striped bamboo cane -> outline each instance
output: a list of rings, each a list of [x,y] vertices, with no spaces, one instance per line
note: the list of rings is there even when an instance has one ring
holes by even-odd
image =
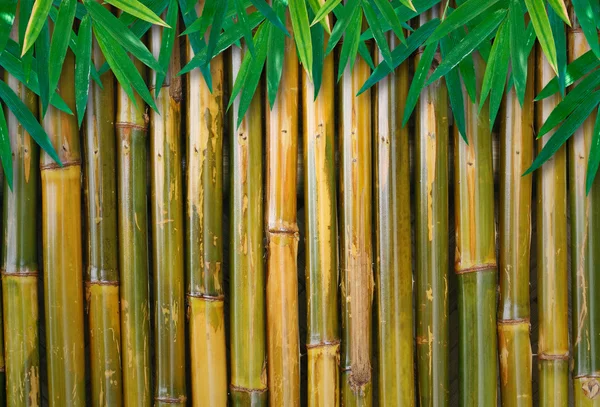
[[[13,190],[8,189],[8,183],[4,182],[3,205],[2,285],[4,321],[4,348],[6,359],[6,388],[2,380],[0,386],[6,389],[6,396],[12,406],[19,407],[40,405],[40,364],[38,330],[38,295],[37,194],[39,183],[39,173],[37,165],[39,161],[39,147],[19,123],[15,116],[8,112],[6,116],[13,156]],[[6,73],[5,80],[31,111],[36,115],[38,108],[38,101],[35,95],[26,89],[25,85]]]
[[[83,289],[81,207],[81,186],[80,141],[75,117],[59,111],[50,105],[43,121],[44,127],[57,152],[62,163],[62,168],[45,152],[41,157],[43,267],[45,320],[46,334],[46,348],[54,350],[47,353],[48,393],[50,406],[85,406],[84,308]],[[75,97],[74,84],[74,55],[68,51],[58,88],[62,97],[73,110]]]
[[[150,308],[149,285],[148,240],[147,177],[147,125],[148,117],[144,112],[144,102],[137,94],[135,103],[129,98],[124,90],[119,86],[117,96],[117,116],[116,121],[118,180],[119,267],[121,274],[120,290],[122,346],[123,402],[124,406],[137,406],[148,407],[152,404],[150,360]],[[146,72],[139,60],[136,64],[144,78]]]
[[[283,62],[282,76],[275,102],[267,117],[266,140],[266,202],[265,213],[267,245],[267,270],[266,291],[267,313],[267,337],[269,404],[275,406],[300,406],[300,365],[297,268],[297,259],[299,235],[296,219],[296,207],[299,101],[299,67],[294,40],[286,36],[285,43],[285,58]],[[288,15],[287,29],[291,31],[291,23]]]
[[[537,171],[536,191],[537,199],[537,260],[539,325],[538,352],[540,393],[540,405],[549,406],[564,406],[568,404],[568,362],[569,358],[568,323],[567,245],[566,154],[562,147],[558,152]],[[537,54],[537,70],[536,81],[538,92],[556,75],[546,60],[539,48]],[[559,96],[555,95],[541,101],[536,112],[536,128],[540,128],[559,101]],[[551,132],[536,143],[538,152],[551,136]]]
[[[183,93],[181,78],[176,75],[180,69],[180,59],[178,41],[175,44],[162,90],[156,100],[158,112],[150,111],[150,137],[151,193],[152,197],[151,214],[153,269],[155,363],[156,373],[155,377],[154,406],[186,405],[185,349],[184,264],[183,218],[181,152],[181,104]],[[152,26],[150,33],[150,50],[157,59],[160,52],[162,27]],[[156,81],[156,73],[153,70],[150,81],[152,89]]]
[[[571,215],[571,261],[572,305],[573,381],[575,407],[600,406],[600,313],[596,301],[600,296],[600,280],[596,279],[597,271],[595,262],[600,255],[600,182],[597,178],[586,197],[586,181],[587,167],[593,136],[595,114],[592,114],[575,133],[569,141],[569,196]],[[573,25],[568,34],[569,63],[591,49],[575,18],[572,18]]]
[[[480,112],[476,103],[472,103],[463,88],[463,96],[466,106],[465,113],[468,144],[463,141],[455,125],[454,130],[455,156],[454,164],[456,240],[455,272],[458,278],[459,336],[459,364],[460,402],[462,406],[492,406],[496,404],[497,347],[496,326],[496,296],[497,272],[495,254],[494,193],[492,163],[492,138],[489,126],[489,108],[486,103]],[[484,64],[480,55],[474,54],[476,76],[479,84],[483,76]]]
[[[378,341],[377,345],[379,368],[379,404],[387,406],[415,406],[413,343],[413,317],[410,202],[410,176],[408,134],[408,127],[402,127],[402,117],[409,85],[408,63],[404,63],[393,72],[377,84],[374,99],[374,141],[375,157],[374,170],[376,214],[375,249],[377,283]],[[401,45],[393,33],[388,38],[392,47]],[[379,53],[378,59],[381,63],[383,59]]]
[[[500,139],[500,159],[499,184],[500,188],[499,215],[499,260],[500,302],[498,312],[498,332],[502,406],[519,406],[523,407],[532,405],[532,355],[530,335],[529,273],[531,230],[532,175],[521,176],[533,162],[533,58],[530,58],[528,80],[523,106],[519,104],[514,88],[509,89],[505,95],[501,114]]]
[[[267,384],[264,287],[265,289],[263,251],[263,168],[262,145],[263,141],[262,102],[262,94],[260,85],[241,124],[236,130],[239,96],[233,104],[231,147],[230,218],[230,259],[231,315],[230,319],[231,351],[231,405],[236,406],[267,406]],[[236,77],[240,69],[243,51],[234,47],[231,56],[232,77]]]
[[[339,92],[341,105],[339,118],[340,154],[340,178],[341,184],[340,195],[340,264],[342,272],[342,367],[342,404],[346,406],[370,406],[372,401],[371,332],[373,289],[373,272],[372,223],[371,128],[371,92],[366,91],[356,98],[357,92],[370,75],[369,66],[359,57],[355,63],[353,71],[347,66],[341,79]]]
[[[339,353],[340,343],[338,321],[338,277],[337,224],[334,122],[334,67],[333,54],[324,59],[322,81],[318,96],[314,100],[314,86],[305,71],[303,75],[303,97],[304,149],[303,153],[304,165],[304,197],[306,228],[306,258],[307,324],[308,383],[308,405],[312,407],[339,406]]]
[[[448,297],[448,163],[449,150],[448,103],[446,87],[441,80],[422,90],[416,109],[415,128],[415,209],[416,223],[415,227],[416,253],[416,319],[419,403],[422,406],[447,406],[449,401],[449,383],[448,314],[449,310]],[[439,8],[433,8],[431,12],[420,16],[421,24],[439,15]],[[421,54],[417,54],[415,64],[417,64]]]
[[[110,71],[102,76],[103,89],[93,81],[90,86],[85,119],[83,125],[83,138],[86,228],[87,236],[87,256],[86,293],[89,328],[92,393],[92,404],[96,406],[122,406],[121,347],[119,297],[119,285],[117,221],[116,172],[115,141],[115,89],[114,76]],[[93,43],[93,58],[98,68],[105,61],[98,43]]]
[[[223,206],[223,83],[224,77],[222,56],[218,56],[211,61],[210,67],[214,91],[209,90],[199,70],[191,71],[188,80],[187,107],[187,214],[186,238],[188,247],[186,255],[187,271],[187,291],[189,323],[189,338],[191,357],[192,399],[194,406],[227,406],[227,377],[224,314],[224,294],[222,284],[223,242],[222,218]],[[194,56],[188,44],[188,57]]]

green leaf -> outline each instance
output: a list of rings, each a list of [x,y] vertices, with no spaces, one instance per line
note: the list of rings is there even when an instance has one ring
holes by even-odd
[[[200,37],[204,37],[204,36],[214,17],[216,12],[219,5],[219,1],[206,1],[202,10],[200,17],[191,24],[186,29],[180,36],[187,35],[197,32]],[[188,10],[188,12],[196,12],[193,8]]]
[[[135,17],[153,24],[163,26],[167,26],[164,21],[157,16],[153,11],[137,0],[105,0],[106,3],[110,4],[123,11]]]
[[[526,175],[541,167],[545,162],[557,152],[560,148],[574,133],[589,116],[600,102],[600,91],[596,91],[580,105],[576,108],[550,138],[545,144],[539,154],[537,155],[529,169],[522,175]]]
[[[469,55],[459,63],[459,72],[468,95],[474,105],[477,103],[477,86],[474,63],[472,55]],[[453,44],[458,44],[463,40],[466,35],[465,29],[459,29],[448,35]]]
[[[273,107],[282,75],[285,53],[285,36],[282,31],[272,24],[269,24],[269,38],[266,74],[267,76],[267,92],[269,104],[271,108]],[[285,14],[285,5],[280,1],[276,1],[274,4],[274,8],[279,17],[282,18]]]
[[[594,11],[592,6],[589,0],[572,0],[572,5],[582,30],[587,40],[590,47],[596,56],[600,59],[600,46],[598,36],[597,22],[595,21],[595,17],[600,23],[600,17],[598,14],[600,10]],[[600,5],[600,2],[596,3]]]
[[[254,56],[254,46],[252,34],[252,30],[249,23],[247,14],[246,9],[243,4],[243,0],[234,0],[238,18],[242,29],[244,39],[250,53]]]
[[[490,15],[464,37],[464,39],[451,50],[431,76],[426,85],[428,85],[445,75],[456,66],[465,58],[470,55],[478,46],[481,43],[495,30],[505,17],[507,11],[502,9],[495,12]]]
[[[39,87],[40,99],[42,107],[42,118],[46,114],[50,99],[49,68],[49,59],[50,39],[48,22],[46,22],[35,43],[36,63],[36,70],[39,81]]]
[[[192,33],[188,35],[188,39],[193,51],[195,56],[200,52],[204,50],[206,53],[206,46],[201,36],[198,35],[198,33]],[[200,70],[208,88],[212,93],[212,78],[210,68],[211,67],[205,64],[200,64]],[[183,20],[186,27],[189,27],[197,19],[197,15],[195,9],[191,8],[193,9],[182,13]],[[185,10],[186,5],[185,0],[179,0],[180,10]]]
[[[570,86],[586,74],[600,66],[600,60],[594,55],[593,51],[590,50],[576,59],[567,66],[565,78],[565,86]],[[554,77],[539,93],[534,100],[537,101],[544,99],[554,94],[559,91],[558,78]]]
[[[166,21],[170,28],[163,28],[160,52],[159,53],[158,63],[162,70],[156,73],[155,96],[157,98],[159,94],[165,79],[171,57],[175,39],[178,14],[178,4],[177,0],[171,0],[167,13]]]
[[[70,37],[70,32],[73,25],[76,10],[77,0],[62,0],[58,13],[52,36],[52,40],[50,48],[49,61],[49,87],[51,94],[55,91],[61,75],[64,61],[68,48]]]
[[[499,110],[507,79],[509,60],[509,35],[508,22],[503,22],[498,30],[492,49],[492,53],[496,50],[496,55],[494,63],[493,76],[491,80],[491,87],[489,109],[489,116],[490,130],[492,128]],[[481,100],[484,101],[483,90]],[[480,110],[483,105],[483,101],[480,106]],[[486,68],[486,75],[488,73]]]
[[[564,0],[548,0],[548,2],[558,17],[569,26],[571,25],[568,14],[566,4],[565,6]]]
[[[205,63],[208,66],[214,55],[215,48],[221,34],[226,8],[222,5],[220,0],[210,0],[218,4],[217,9],[214,15],[211,26],[211,30],[210,30],[207,48],[207,53]]]
[[[509,15],[510,51],[512,74],[514,79],[515,91],[521,107],[524,102],[526,88],[528,57],[525,52],[526,32],[522,8],[519,0],[510,0]]]
[[[566,118],[593,93],[596,87],[600,85],[600,69],[592,73],[579,82],[552,111],[542,126],[539,131],[538,138],[543,136],[555,127]]]
[[[459,74],[457,69],[453,69],[445,75],[445,81],[447,88],[451,107],[458,131],[465,143],[468,144],[468,140],[466,136],[466,126],[465,111],[463,95]],[[442,54],[442,59],[448,55],[450,47],[449,48],[450,37],[446,37],[441,40],[440,46]]]
[[[263,0],[251,0],[252,3],[261,14],[274,25],[284,32],[287,36],[291,36],[285,25],[270,6]]]
[[[310,79],[312,76],[312,67],[313,63],[312,58],[312,39],[310,33],[310,26],[308,17],[308,13],[305,0],[289,0],[289,10],[297,51],[300,60]]]
[[[598,168],[600,164],[600,112],[596,111],[596,116],[595,125],[593,130],[592,141],[590,148],[590,155],[588,160],[588,164],[586,178],[586,196],[590,191],[597,173]]]
[[[328,55],[334,48],[347,30],[350,23],[353,19],[355,15],[356,10],[360,8],[361,0],[348,0],[347,4],[343,7],[342,12],[337,15],[338,19],[336,23],[333,28],[332,33],[328,41],[326,50],[325,54]]]
[[[16,9],[18,0],[4,0],[0,2],[0,53],[4,50],[5,46],[10,34],[13,23],[15,19]]]
[[[0,103],[0,158],[4,172],[5,178],[12,192],[13,184],[13,170],[12,155],[11,146],[8,128],[3,108]]]
[[[415,107],[425,83],[429,69],[431,68],[435,53],[438,47],[438,41],[425,46],[425,48],[419,59],[409,91],[407,96],[406,101],[402,126],[404,127],[408,121]]]
[[[88,100],[90,82],[91,66],[92,38],[92,32],[90,15],[88,13],[81,21],[77,46],[77,51],[75,70],[75,75],[76,109],[78,122],[78,126],[81,127]]]
[[[566,34],[563,21],[559,17],[551,8],[548,12],[549,19],[556,46],[558,75],[559,88],[562,96],[564,96],[565,88],[565,81],[567,61],[567,53]]]
[[[158,72],[162,71],[160,64],[154,58],[152,54],[141,41],[132,33],[130,29],[105,8],[94,0],[84,0],[84,4],[88,10],[94,23],[94,26],[102,27],[102,31],[107,33],[112,39],[150,68]]]
[[[313,26],[320,22],[330,14],[341,2],[341,0],[327,0],[321,7],[316,14],[312,22],[311,21],[311,26]]]
[[[380,10],[384,20],[389,24],[391,28],[399,39],[404,43],[406,42],[404,34],[402,28],[402,23],[396,14],[394,9],[389,0],[375,0],[374,2],[370,1],[372,9],[374,10],[377,8]],[[403,1],[402,3],[407,7],[413,11],[416,11],[411,1]],[[370,7],[369,6],[364,7],[366,13],[366,9]],[[369,22],[369,27],[374,25]],[[372,3],[376,3],[377,7]]]
[[[462,27],[470,21],[487,10],[501,0],[468,0],[454,10],[451,14],[446,17],[427,41],[428,44],[438,41],[460,27]]]
[[[349,25],[345,33],[345,41],[343,42],[339,60],[338,71],[338,81],[342,76],[346,66],[350,62],[350,70],[352,70],[355,62],[360,40],[360,28],[362,20],[362,8],[357,7]]]
[[[325,62],[324,61],[324,29],[319,25],[311,27],[311,32],[313,39],[313,44],[322,44],[313,47],[313,73],[314,101],[317,97],[322,83],[323,70]]]
[[[373,0],[366,0],[370,4],[365,4],[363,7],[364,13],[369,24],[373,32],[374,37],[383,58],[388,65],[392,65],[392,57],[388,42],[385,34],[382,29],[377,16],[374,11],[376,7]],[[383,0],[386,2],[388,0]]]
[[[309,17],[314,17],[319,11],[324,3],[325,0],[308,0],[308,2],[310,6],[312,12]],[[320,24],[321,22],[321,25],[328,34],[331,34],[330,20],[328,16],[326,19],[321,19]],[[312,27],[312,22],[310,26]]]
[[[135,100],[131,91],[132,86],[142,98],[153,110],[158,111],[157,107],[148,89],[144,80],[127,53],[123,49],[102,26],[93,22],[93,30],[99,45],[108,63],[120,84],[127,93],[131,100]]]
[[[34,5],[34,0],[20,0],[18,19],[19,42],[21,45],[21,51],[18,56],[16,53],[17,58],[20,54],[26,81],[29,80],[32,69],[33,61],[33,49],[30,48],[26,53],[22,52],[27,32],[26,32]]]
[[[33,6],[30,17],[28,22],[23,41],[23,47],[21,56],[25,55],[34,44],[47,19],[52,4],[52,0],[36,0]],[[23,9],[22,5],[20,9]]]
[[[8,85],[4,81],[0,80],[0,99],[2,99],[17,120],[41,148],[55,161],[60,164],[60,159],[46,133],[40,124],[31,112],[22,101]]]
[[[358,92],[357,96],[359,95],[371,87],[390,73],[410,56],[418,47],[422,45],[439,24],[440,20],[435,18],[422,25],[412,34],[408,36],[406,45],[399,45],[392,51],[393,65],[391,66],[385,63],[380,63],[365,83]]]
[[[524,0],[541,47],[543,52],[554,71],[558,72],[556,47],[547,13],[546,12],[544,0]]]

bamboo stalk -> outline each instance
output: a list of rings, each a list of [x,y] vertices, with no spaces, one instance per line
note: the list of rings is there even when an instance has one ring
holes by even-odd
[[[50,105],[43,121],[44,127],[62,162],[62,168],[46,153],[42,154],[40,162],[42,187],[42,223],[46,348],[53,351],[47,353],[48,393],[50,406],[85,406],[84,310],[81,230],[81,188],[80,141],[75,117],[59,111]],[[69,51],[66,57],[58,87],[62,97],[74,112],[74,55]]]
[[[314,85],[305,71],[302,76],[303,82],[303,117],[304,129],[303,138],[304,182],[305,190],[304,197],[306,228],[306,264],[307,322],[308,386],[308,403],[310,407],[339,406],[339,355],[340,341],[338,323],[338,273],[336,185],[335,158],[334,90],[334,63],[332,54],[324,59],[321,85],[318,97],[314,100]]]
[[[189,323],[189,338],[191,358],[192,400],[194,406],[227,406],[227,377],[224,314],[224,294],[222,284],[223,242],[222,218],[223,206],[223,59],[221,55],[211,60],[210,67],[214,91],[209,90],[199,70],[192,71],[188,77],[187,111],[187,219],[186,237],[188,246],[186,255],[187,271],[187,291]],[[188,43],[188,58],[194,56]]]
[[[549,406],[564,406],[568,404],[568,364],[569,358],[568,323],[567,245],[566,156],[565,148],[561,149],[537,171],[537,230],[537,259],[539,326],[538,351],[540,393],[540,405]],[[537,68],[536,83],[538,92],[556,75],[539,48],[537,54]],[[538,130],[560,100],[558,94],[540,101],[536,113],[536,126]],[[552,135],[552,131],[536,142],[538,153]]]
[[[415,214],[416,218],[415,231],[416,255],[416,318],[419,406],[447,406],[449,402],[449,381],[448,314],[449,310],[448,297],[448,180],[449,152],[448,101],[446,87],[441,80],[422,90],[416,109],[415,128]],[[420,19],[420,24],[439,16],[439,9],[435,6],[430,13],[423,14]],[[420,57],[419,53],[415,59],[415,67]]]
[[[236,406],[267,406],[267,386],[265,312],[264,292],[265,284],[263,252],[263,182],[262,152],[263,134],[262,111],[262,93],[260,85],[240,126],[236,129],[239,96],[234,102],[232,108],[232,132],[230,158],[231,162],[230,200],[231,204],[230,243],[230,283],[231,313],[230,319],[231,355],[231,405]],[[231,52],[232,77],[236,77],[239,71],[242,59],[242,51],[234,46]]]
[[[182,86],[181,79],[177,74],[180,69],[180,59],[178,43],[176,41],[162,90],[156,100],[158,112],[150,111],[150,137],[151,193],[152,197],[151,212],[153,269],[154,316],[155,378],[154,406],[186,405],[185,350],[184,285],[184,265],[183,218],[181,152],[181,114]],[[161,26],[152,26],[150,33],[150,50],[157,59],[161,45]],[[156,81],[156,72],[152,71],[150,82],[153,88]]]
[[[410,177],[408,135],[408,127],[402,127],[402,117],[409,86],[408,63],[404,63],[393,72],[377,84],[374,99],[374,121],[375,159],[374,168],[376,213],[375,248],[377,284],[378,341],[377,345],[379,366],[379,404],[387,406],[415,406],[413,343],[413,316],[410,203]],[[388,36],[391,47],[400,46],[399,41],[394,33]],[[382,55],[378,53],[378,62],[383,61]]]
[[[103,89],[93,81],[90,85],[86,114],[83,125],[83,139],[87,248],[86,299],[89,320],[92,404],[96,406],[122,406],[121,351],[117,222],[115,136],[114,77],[110,71],[101,76]],[[104,63],[104,58],[98,44],[93,42],[93,58],[98,68]]]
[[[499,183],[500,187],[499,238],[500,302],[498,312],[498,332],[502,406],[532,406],[532,354],[530,338],[529,266],[530,258],[532,179],[531,175],[521,177],[533,161],[533,58],[530,57],[528,79],[523,106],[520,105],[513,86],[505,93],[500,120],[500,160]]]
[[[37,194],[39,183],[39,174],[37,166],[39,159],[39,147],[20,124],[15,116],[7,111],[6,116],[13,156],[13,190],[9,190],[8,183],[4,181],[3,204],[2,288],[4,321],[4,331],[5,335],[2,348],[5,352],[6,380],[0,379],[0,388],[6,391],[6,398],[11,406],[38,406],[40,402],[40,365],[38,327],[38,297]],[[15,78],[5,73],[6,83],[11,87],[33,114],[37,114],[38,106],[37,97]]]
[[[487,102],[478,114],[478,104],[472,103],[463,88],[463,98],[465,102],[466,135],[469,141],[468,145],[462,139],[455,125],[454,130],[455,156],[455,190],[456,251],[455,262],[455,269],[458,279],[459,337],[459,364],[460,402],[462,406],[496,406],[497,347],[496,326],[496,297],[497,271],[495,254],[494,187],[492,165],[492,138],[489,126],[489,109]],[[476,75],[479,84],[483,76],[484,62],[477,53],[474,57]]]
[[[136,95],[135,105],[119,85],[117,96],[117,121],[115,126],[117,137],[118,189],[119,267],[121,273],[120,289],[123,381],[123,405],[128,406],[151,406],[152,396],[150,386],[150,314],[148,248],[147,169],[147,133],[148,117],[144,112],[144,102],[140,96]],[[145,78],[145,70],[140,62],[136,61],[136,66]]]
[[[289,37],[285,37],[285,57],[283,62],[282,77],[274,104],[267,117],[266,138],[266,204],[265,211],[267,246],[267,270],[266,291],[267,313],[267,337],[269,404],[275,406],[300,406],[300,364],[297,269],[297,259],[299,235],[296,219],[296,209],[299,101],[299,67],[294,40]],[[291,32],[291,23],[288,15],[287,27]]]
[[[340,83],[340,117],[339,126],[341,162],[340,169],[340,220],[341,230],[340,237],[342,281],[342,404],[346,406],[370,406],[372,402],[371,333],[373,289],[373,269],[372,228],[371,123],[371,92],[366,91],[356,98],[357,92],[370,75],[369,67],[362,59],[357,58],[353,71],[347,65]]]
[[[569,141],[569,195],[571,215],[571,257],[572,307],[573,381],[575,406],[600,406],[600,316],[596,302],[600,295],[600,280],[596,279],[597,272],[596,261],[600,253],[600,203],[600,181],[596,178],[588,195],[586,197],[586,176],[591,144],[594,136],[593,132],[596,113],[588,117],[581,127],[575,132]],[[575,19],[574,24],[568,34],[569,63],[591,49]]]

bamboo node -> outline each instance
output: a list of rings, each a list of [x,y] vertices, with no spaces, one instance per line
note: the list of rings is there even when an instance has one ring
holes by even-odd
[[[190,298],[194,298],[202,300],[209,302],[224,302],[224,298],[225,298],[223,294],[219,295],[213,295],[202,293],[193,292],[189,292],[185,295]]]
[[[306,346],[307,349],[323,348],[328,347],[335,347],[340,345],[340,340],[334,340],[332,341],[323,341],[316,343],[307,343]]]
[[[183,396],[177,397],[179,398],[168,397],[164,397],[158,396],[153,399],[157,402],[171,404],[181,404],[186,402],[187,401],[187,397],[182,395]]]
[[[526,318],[504,319],[498,318],[497,323],[499,327],[503,325],[514,325],[523,324],[530,325],[530,318]]]
[[[461,270],[458,266],[455,270],[455,273],[459,275],[464,274],[476,272],[481,272],[492,271],[496,269],[498,264],[494,263],[483,263],[485,264],[481,264],[462,269]]]
[[[141,130],[145,132],[147,131],[147,125],[141,125],[133,123],[127,122],[119,122],[115,123],[115,128],[120,129],[136,129]]]
[[[95,286],[118,286],[120,285],[119,281],[94,280],[92,281],[86,281],[85,283],[86,287]]]
[[[538,354],[538,360],[565,360],[569,361],[569,352],[567,352],[563,354],[548,354],[543,352]]]
[[[238,386],[231,384],[230,387],[230,391],[232,392],[236,392],[252,394],[261,394],[266,392],[268,388],[260,389],[254,389]]]
[[[73,166],[80,166],[82,161],[78,160],[72,160],[70,161],[64,161],[62,162],[62,166],[55,162],[53,162],[46,164],[41,164],[40,166],[40,170],[53,170],[62,169]]]
[[[581,378],[581,386],[582,390],[585,396],[590,399],[595,399],[600,393],[600,383],[596,377],[585,377]]]
[[[0,272],[2,276],[6,276],[27,277],[34,277],[38,276],[38,270],[32,270],[27,268],[16,266],[12,266],[8,268],[0,268]]]

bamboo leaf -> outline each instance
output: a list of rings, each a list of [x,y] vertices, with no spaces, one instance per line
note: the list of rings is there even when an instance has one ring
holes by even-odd
[[[123,11],[133,16],[150,23],[162,26],[167,26],[164,21],[157,16],[153,11],[137,0],[105,0],[106,3],[110,4]]]
[[[60,159],[46,133],[40,124],[31,112],[16,94],[4,81],[0,80],[0,97],[22,126],[43,150],[55,161],[60,164]]]
[[[207,46],[207,53],[205,63],[208,66],[214,55],[214,51],[219,38],[221,34],[226,8],[221,3],[220,5],[220,0],[211,0],[218,4],[217,9],[215,13],[213,18]]]
[[[158,63],[162,70],[156,73],[155,96],[157,98],[159,94],[165,79],[171,57],[175,39],[178,14],[178,4],[177,0],[171,0],[166,17],[166,21],[170,28],[163,28],[160,52],[159,53]]]
[[[466,136],[466,125],[464,101],[459,74],[457,69],[452,69],[445,77],[445,81],[447,88],[451,107],[458,131],[465,143],[468,144],[468,140]],[[442,54],[442,58],[446,57],[450,50],[449,44],[450,38],[446,37],[441,40],[440,46]]]
[[[322,79],[324,60],[324,29],[319,25],[311,27],[311,33],[313,37],[313,43],[318,45],[313,48],[313,78],[314,96],[314,100],[316,100],[322,83]]]
[[[19,37],[19,42],[21,45],[21,50],[20,54],[26,79],[28,81],[32,70],[33,60],[33,49],[30,48],[26,53],[22,52],[25,41],[27,27],[30,20],[34,4],[34,0],[20,0],[19,9],[19,15],[18,17],[19,21],[18,25]]]
[[[311,26],[313,26],[320,22],[330,14],[341,2],[341,0],[327,0],[321,7],[316,14],[312,22],[311,21]]]
[[[460,27],[462,27],[470,21],[486,11],[500,0],[468,0],[457,8],[449,15],[445,19],[427,41],[427,44],[438,41]]]
[[[586,74],[600,66],[600,61],[591,50],[585,53],[572,62],[567,66],[565,78],[565,86],[570,86]],[[559,91],[558,78],[554,77],[539,93],[534,100],[537,101],[544,99],[554,94]]]
[[[420,46],[421,46],[438,25],[441,21],[439,19],[435,18],[422,25],[412,34],[408,36],[406,45],[399,45],[392,51],[393,63],[392,67],[384,63],[380,63],[365,83],[358,92],[357,96],[359,95],[368,89],[391,72],[403,62]]]
[[[477,103],[477,86],[474,63],[473,60],[472,55],[469,55],[460,62],[458,69],[468,95],[474,105]],[[458,44],[463,40],[466,35],[465,29],[458,29],[448,35],[453,44]],[[479,50],[481,51],[481,46]]]
[[[198,35],[198,33],[192,33],[187,36],[195,56],[200,52],[204,50],[206,53],[206,46],[201,36]],[[205,64],[201,64],[199,67],[208,88],[212,93],[212,78],[210,68],[211,67]],[[195,9],[190,10],[182,13],[182,15],[186,28],[190,26],[193,22],[197,20],[197,15]],[[185,10],[185,0],[179,0],[180,10]]]
[[[558,17],[569,26],[571,25],[568,14],[566,6],[564,2],[564,0],[548,0],[549,5],[550,5]]]
[[[428,85],[445,75],[452,69],[458,65],[462,60],[468,56],[495,30],[505,17],[507,11],[502,9],[491,14],[481,23],[466,35],[462,41],[451,50],[431,76],[426,85]]]
[[[285,47],[285,36],[282,31],[272,24],[269,24],[269,46],[268,44],[269,53],[267,57],[267,68],[266,72],[267,78],[267,92],[270,108],[272,108],[276,97],[282,75],[284,61]],[[274,5],[274,9],[280,18],[285,15],[285,7],[281,1],[276,1]]]
[[[338,19],[332,31],[332,33],[328,41],[327,46],[325,53],[327,55],[332,51],[344,34],[348,28],[348,26],[354,17],[356,11],[360,6],[361,0],[349,0],[345,7],[343,7],[341,13],[337,14]]]
[[[77,47],[78,50],[76,58],[75,75],[76,109],[78,122],[78,126],[81,127],[87,103],[89,93],[91,66],[92,36],[92,32],[90,15],[88,14],[82,19],[79,31],[79,35]]]
[[[263,0],[251,0],[252,3],[263,16],[273,24],[284,32],[288,37],[290,34],[285,26],[277,15],[271,7]]]
[[[312,46],[312,39],[310,33],[310,27],[307,8],[305,0],[289,0],[289,6],[290,16],[294,33],[294,38],[299,58],[309,77],[312,78],[313,55]]]
[[[21,56],[25,55],[34,44],[47,19],[52,4],[52,0],[36,0],[33,6],[26,29],[23,41],[23,47]],[[23,9],[23,4],[20,8]]]
[[[308,0],[308,2],[310,6],[312,12],[309,17],[309,19],[312,15],[313,19],[317,12],[318,13],[322,6],[325,2],[325,0]],[[331,29],[329,16],[326,17],[328,18],[324,18],[320,20],[321,25],[328,34],[331,34]],[[312,23],[310,25],[312,28]]]
[[[52,36],[52,41],[50,46],[49,61],[49,87],[51,94],[55,91],[57,87],[68,48],[70,37],[70,32],[74,22],[77,0],[62,0],[58,13]]]
[[[7,182],[11,191],[13,187],[13,170],[12,155],[11,146],[8,128],[3,108],[0,103],[0,158],[4,172],[5,179]]]
[[[552,111],[542,126],[539,131],[538,138],[546,134],[564,120],[593,93],[596,87],[600,85],[600,70],[597,70],[579,82]]]
[[[526,175],[541,167],[545,162],[557,152],[560,148],[574,133],[588,117],[600,102],[600,91],[595,91],[592,95],[576,108],[550,138],[536,157],[529,169],[522,175]]]
[[[431,68],[435,53],[438,47],[438,41],[425,46],[425,48],[419,59],[409,91],[407,96],[406,101],[402,126],[404,127],[408,121],[416,105],[418,99],[424,87],[425,82],[429,69]]]
[[[94,23],[93,24],[93,30],[99,45],[108,63],[119,82],[126,91],[129,89],[128,96],[133,100],[133,95],[129,93],[132,87],[153,110],[158,110],[154,101],[142,77],[128,55],[124,50],[101,25]]]
[[[374,4],[375,2],[377,7],[381,12],[383,19],[389,24],[391,28],[399,39],[405,44],[406,40],[404,34],[402,30],[402,23],[396,14],[394,8],[388,0],[376,0],[373,2],[372,0],[370,1],[373,11],[373,15],[376,8]],[[411,10],[416,12],[416,11],[411,1],[403,1],[402,3]],[[374,25],[369,22],[369,26],[371,27]],[[365,11],[370,7],[366,6],[368,7],[364,7]]]
[[[589,0],[572,0],[572,5],[582,30],[587,40],[590,47],[596,56],[600,59],[600,46],[598,36],[598,30],[597,25],[600,20],[600,9],[595,12]],[[596,3],[600,5],[600,2]]]
[[[512,74],[514,79],[515,91],[521,107],[524,102],[526,88],[528,57],[525,52],[526,32],[522,8],[519,0],[510,0],[509,15],[510,47],[510,51]]]
[[[541,47],[543,52],[554,71],[558,72],[556,47],[545,6],[545,2],[542,0],[524,0]]]
[[[162,71],[160,64],[154,58],[152,54],[141,41],[138,37],[133,34],[129,28],[125,25],[109,11],[94,0],[84,0],[84,4],[88,10],[94,23],[94,26],[102,27],[102,31],[108,34],[112,39],[123,47],[126,51],[131,53],[142,62],[152,69],[158,72]]]
[[[363,8],[367,21],[372,29],[375,40],[381,53],[383,58],[388,65],[392,65],[392,57],[388,42],[385,34],[382,29],[377,16],[374,10],[376,6],[372,0],[367,0],[369,4],[365,4]],[[387,3],[387,0],[383,1]]]
[[[557,76],[561,95],[564,96],[565,90],[565,81],[567,61],[567,53],[566,34],[563,22],[555,12],[551,8],[548,12],[549,19],[552,31],[555,41],[557,56]]]
[[[4,0],[0,2],[0,53],[4,50],[5,46],[10,34],[12,26],[14,22],[16,13],[16,9],[18,0]]]
[[[490,130],[492,129],[498,112],[500,107],[506,83],[510,57],[509,52],[509,31],[507,22],[505,21],[500,27],[496,36],[494,43],[498,50],[496,61],[496,67],[494,70],[494,76],[492,82],[492,86],[490,94],[489,115]]]
[[[237,12],[238,19],[242,29],[244,39],[250,53],[253,55],[255,51],[254,46],[252,34],[252,30],[249,23],[247,14],[246,9],[243,4],[243,0],[234,0],[235,7]]]
[[[42,108],[42,117],[44,117],[46,113],[50,100],[49,65],[50,39],[48,23],[47,20],[35,43],[36,63],[36,70],[39,81],[39,91]]]
[[[211,23],[216,13],[217,9],[219,5],[218,1],[206,1],[202,10],[200,17],[191,24],[186,29],[181,35],[188,35],[192,33],[198,33],[198,36],[203,37]],[[189,12],[195,12],[194,8],[190,8],[192,9],[186,10]]]
[[[596,117],[590,149],[590,154],[588,162],[587,172],[586,177],[586,194],[589,194],[590,191],[597,173],[598,168],[600,164],[600,112],[596,110]]]
[[[355,62],[360,40],[360,27],[362,19],[362,7],[358,7],[353,10],[355,11],[347,30],[345,34],[345,40],[342,45],[338,68],[338,81],[342,76],[346,66],[350,62],[350,70],[352,70]]]

